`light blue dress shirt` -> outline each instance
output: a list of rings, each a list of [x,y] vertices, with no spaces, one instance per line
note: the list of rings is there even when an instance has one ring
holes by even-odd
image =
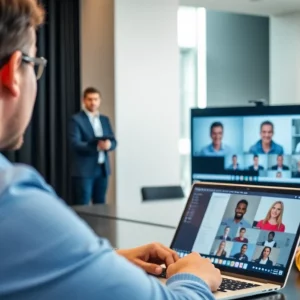
[[[214,298],[207,285],[200,279],[190,274],[178,274],[170,278],[167,282],[167,286],[162,285],[156,278],[146,275],[144,271],[130,263],[124,258],[116,254],[109,244],[107,240],[97,237],[89,227],[69,208],[56,195],[52,189],[34,169],[24,165],[13,165],[0,154],[0,300],[29,300],[40,299],[45,300],[76,299],[91,300],[97,299],[106,300],[165,300],[196,299],[213,300]]]
[[[239,221],[241,222],[236,223],[234,219],[235,218],[229,218],[224,220],[223,220],[221,224],[224,225],[229,226],[230,228],[229,236],[232,238],[234,238],[235,237],[237,233],[239,228],[250,228],[252,227],[250,223],[243,219]]]
[[[99,113],[94,115],[91,113],[86,109],[84,109],[84,111],[86,114],[88,118],[93,129],[94,133],[96,137],[100,137],[103,136],[103,130],[102,125],[100,119],[100,115]],[[105,156],[104,151],[100,150],[99,149],[98,163],[101,164],[105,162]]]
[[[282,155],[284,154],[284,150],[282,146],[278,144],[273,141],[271,141],[271,145],[270,150],[268,153],[265,153],[262,146],[262,141],[260,140],[252,146],[250,147],[249,152],[249,153],[258,155],[259,154],[273,154]]]
[[[200,151],[200,156],[226,156],[232,153],[232,151],[230,147],[224,144],[222,144],[220,150],[216,152],[212,144],[209,144]]]

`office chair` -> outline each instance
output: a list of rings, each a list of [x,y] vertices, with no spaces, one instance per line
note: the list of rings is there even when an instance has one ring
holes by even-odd
[[[155,187],[142,187],[141,189],[142,197],[143,201],[153,200],[166,199],[183,198],[184,196],[183,190],[181,186],[157,186]]]

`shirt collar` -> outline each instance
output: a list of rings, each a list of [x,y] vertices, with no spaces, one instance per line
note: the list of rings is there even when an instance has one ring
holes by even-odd
[[[83,110],[85,112],[89,119],[93,119],[93,118],[101,116],[100,115],[100,113],[98,112],[94,114],[93,114],[84,107]]]
[[[221,144],[220,150],[216,151],[214,148],[212,142],[210,145],[210,151],[215,152],[219,152],[224,150],[223,144]]]

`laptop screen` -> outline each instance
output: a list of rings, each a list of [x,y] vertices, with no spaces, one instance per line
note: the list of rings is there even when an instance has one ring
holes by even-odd
[[[210,184],[195,184],[192,191],[173,241],[171,247],[182,257],[193,251],[199,253],[203,256],[209,258],[219,268],[224,271],[239,273],[254,277],[270,278],[274,281],[283,281],[288,271],[299,236],[300,210],[300,194],[295,190],[285,190],[256,187],[216,185]]]

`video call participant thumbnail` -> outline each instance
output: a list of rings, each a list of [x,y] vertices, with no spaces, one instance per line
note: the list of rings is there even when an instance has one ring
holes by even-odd
[[[228,167],[228,170],[240,170],[240,164],[239,166],[237,155],[233,155],[232,158],[232,165],[231,163]]]
[[[215,256],[217,256],[223,258],[225,258],[227,253],[226,254],[225,247],[226,247],[226,243],[225,241],[221,241],[219,245],[217,251],[216,249]]]
[[[289,170],[289,167],[283,164],[284,159],[282,155],[278,155],[277,158],[277,164],[271,167],[272,170],[282,171],[285,170]]]
[[[283,215],[284,211],[284,205],[282,201],[276,201],[270,208],[265,218],[266,219],[261,220],[254,226],[263,230],[273,231],[284,232],[285,230],[285,226],[282,222]]]
[[[211,144],[210,144],[206,146],[200,151],[200,155],[203,156],[224,156],[229,155],[231,151],[230,147],[223,143],[222,141],[224,133],[224,128],[222,123],[220,122],[215,122],[211,124],[210,130]]]
[[[219,239],[227,241],[231,241],[231,239],[229,235],[230,231],[230,227],[228,226],[226,226],[224,230],[224,234],[221,236],[217,237],[217,239]]]
[[[282,155],[284,152],[283,147],[272,140],[274,133],[274,126],[272,122],[268,121],[263,121],[265,122],[261,123],[260,129],[260,133],[261,139],[254,144],[254,145],[250,147],[249,152],[253,154],[275,154]]]
[[[248,170],[249,169],[251,171],[259,171],[264,170],[264,167],[260,165],[259,164],[259,156],[255,154],[253,157],[253,165],[249,166]]]
[[[271,261],[269,257],[271,253],[272,250],[271,247],[266,246],[262,251],[260,256],[258,257],[260,258],[255,259],[254,262],[261,265],[265,265],[269,267],[271,267],[273,266],[273,262]]]
[[[268,238],[266,241],[264,241],[262,245],[265,246],[271,247],[272,248],[277,246],[277,244],[275,240],[274,241],[275,233],[276,232],[272,231],[270,233],[269,231]]]
[[[294,172],[293,170],[292,177],[296,178],[300,178],[300,160],[298,160],[297,163],[297,168]]]
[[[248,248],[247,244],[243,244],[241,247],[241,248],[240,252],[235,254],[234,256],[233,254],[233,258],[240,261],[248,261],[248,256],[244,253],[246,253]]]
[[[246,228],[241,228],[239,232],[239,236],[234,238],[233,241],[238,242],[248,243],[248,239],[244,237],[244,236],[246,232]]]
[[[226,225],[230,227],[232,231],[237,232],[238,228],[241,227],[247,228],[252,227],[244,218],[245,213],[246,215],[248,205],[248,201],[244,199],[241,199],[237,204],[235,208],[234,215],[232,218],[229,218],[222,221],[222,225]]]

